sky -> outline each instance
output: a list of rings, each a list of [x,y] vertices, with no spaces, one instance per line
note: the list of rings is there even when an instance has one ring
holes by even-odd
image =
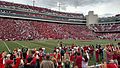
[[[98,14],[99,17],[102,17],[113,16],[117,14],[120,14],[120,0],[34,0],[35,1],[34,5],[40,7],[48,8],[54,10],[59,11],[59,7],[61,12],[77,13],[83,13],[85,15],[89,14],[88,13],[88,11],[94,11],[95,14]],[[33,5],[33,0],[1,0],[1,1],[5,1],[17,3],[29,5]]]

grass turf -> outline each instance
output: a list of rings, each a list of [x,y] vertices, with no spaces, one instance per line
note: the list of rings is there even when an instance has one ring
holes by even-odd
[[[31,49],[35,48],[39,49],[38,48],[42,47],[46,48],[47,52],[52,52],[53,48],[58,46],[58,42],[61,41],[62,41],[65,46],[69,46],[73,44],[74,42],[74,44],[79,46],[90,45],[103,44],[101,45],[112,44],[118,44],[116,43],[120,42],[118,39],[118,41],[110,40],[96,40],[88,41],[74,40],[41,40],[39,41],[0,41],[0,52],[4,51],[8,51],[8,50],[5,45],[4,42],[5,42],[9,49],[12,51],[15,49],[13,48],[19,48],[26,47]]]

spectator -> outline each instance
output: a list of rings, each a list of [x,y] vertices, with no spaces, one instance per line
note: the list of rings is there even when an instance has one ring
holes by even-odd
[[[50,56],[48,54],[46,57],[46,60],[43,60],[41,63],[40,68],[54,68],[54,63],[50,60]]]
[[[111,61],[107,64],[107,68],[118,68],[118,67],[114,62],[114,60],[109,60]]]
[[[86,53],[83,57],[82,64],[82,68],[88,68],[89,56],[86,50]]]
[[[77,56],[75,62],[75,63],[78,68],[82,68],[82,57],[79,52],[78,54],[77,52]]]

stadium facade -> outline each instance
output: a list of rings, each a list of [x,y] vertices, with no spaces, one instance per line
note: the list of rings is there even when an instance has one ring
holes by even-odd
[[[82,15],[84,14],[73,13],[69,13],[56,11],[45,8],[38,7],[26,5],[13,3],[10,2],[0,1],[0,38],[2,40],[25,40],[46,39],[73,39],[88,40],[92,40],[100,38],[105,39],[119,39],[120,37],[120,24],[119,22],[113,23],[98,23],[99,20],[97,15],[94,15],[92,11],[89,12],[87,16]]]

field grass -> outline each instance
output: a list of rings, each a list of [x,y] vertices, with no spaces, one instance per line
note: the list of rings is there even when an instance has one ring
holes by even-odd
[[[118,44],[116,43],[120,42],[120,40],[116,41],[112,40],[95,40],[89,41],[75,40],[42,40],[38,41],[39,40],[35,41],[0,41],[0,52],[5,51],[9,51],[10,48],[10,51],[13,51],[15,47],[16,48],[19,48],[26,47],[30,49],[37,48],[37,49],[41,47],[47,48],[46,49],[47,52],[52,52],[54,47],[57,47],[58,46],[58,42],[61,41],[62,41],[65,46],[69,46],[73,44],[75,44],[79,46],[90,45],[103,44],[101,45],[110,44]],[[8,48],[6,47],[7,45],[8,47]]]
[[[54,47],[57,47],[58,46],[58,42],[61,41],[63,42],[64,46],[69,46],[73,44],[75,44],[79,46],[90,45],[102,44],[103,46],[107,44],[113,44],[117,45],[118,42],[120,42],[120,40],[115,41],[113,40],[93,40],[91,41],[87,40],[89,41],[75,40],[38,40],[40,41],[36,40],[38,41],[0,41],[0,52],[5,51],[9,52],[10,50],[12,52],[15,48],[19,48],[26,47],[30,49],[37,48],[35,49],[40,49],[38,48],[42,47],[46,48],[46,52],[49,53],[53,52]],[[93,62],[96,61],[92,58],[89,62],[89,66],[90,65],[96,64]]]

